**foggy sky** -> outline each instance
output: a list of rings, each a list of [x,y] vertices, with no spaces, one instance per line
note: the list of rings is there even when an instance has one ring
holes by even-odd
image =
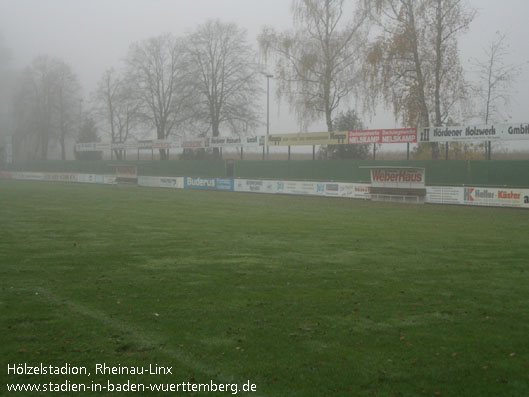
[[[110,67],[119,68],[131,43],[167,32],[182,36],[209,19],[218,18],[225,22],[234,22],[248,31],[248,40],[257,47],[255,40],[262,27],[268,25],[280,30],[289,29],[292,25],[289,0],[0,0],[0,32],[4,37],[5,44],[13,51],[13,65],[18,68],[26,67],[36,55],[45,54],[58,57],[69,63],[82,82],[85,96],[94,89],[103,72]],[[529,14],[529,0],[469,0],[470,5],[478,9],[478,16],[471,25],[469,32],[460,39],[461,61],[465,68],[470,58],[482,56],[483,47],[492,39],[496,31],[507,32],[511,43],[512,55],[508,62],[520,63],[529,61],[529,24],[526,19]],[[510,112],[511,122],[529,122],[529,67],[527,63],[514,89]],[[271,132],[281,133],[296,132],[298,128],[293,118],[288,116],[288,107],[285,102],[278,107],[272,95],[271,114]],[[365,120],[370,128],[390,128],[397,127],[390,110],[382,110],[371,120]],[[310,125],[310,131],[324,130],[324,123]],[[263,126],[258,133],[266,131]],[[267,84],[263,78],[263,89]],[[271,81],[271,91],[275,83]]]

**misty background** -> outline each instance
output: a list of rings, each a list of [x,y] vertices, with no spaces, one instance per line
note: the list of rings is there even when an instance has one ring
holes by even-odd
[[[8,80],[13,81],[19,71],[28,66],[37,55],[48,55],[64,61],[78,78],[83,98],[81,105],[86,112],[90,106],[90,96],[108,68],[120,69],[133,43],[166,33],[179,37],[187,35],[209,20],[233,23],[247,32],[247,43],[254,48],[258,62],[265,63],[256,40],[266,25],[282,32],[294,28],[290,1],[282,0],[89,0],[0,0],[0,48],[5,47],[9,53],[1,55],[7,59]],[[498,33],[505,34],[508,45],[507,64],[520,65],[520,70],[512,84],[509,104],[503,111],[504,119],[496,122],[523,123],[529,122],[529,48],[527,41],[529,34],[527,19],[529,4],[526,0],[469,0],[464,3],[478,12],[467,31],[459,39],[460,61],[469,82],[476,78],[472,59],[484,60],[484,49]],[[270,78],[270,133],[285,133],[326,131],[325,118],[301,126],[284,98],[280,100],[276,97],[277,79]],[[401,121],[396,121],[392,110],[379,104],[370,112],[365,112],[360,103],[353,98],[342,104],[341,110],[356,109],[367,128],[396,128],[404,126]],[[266,132],[266,77],[262,75],[258,102],[260,121],[251,133],[263,136]],[[7,83],[1,86],[1,135],[5,135],[11,126]],[[512,145],[503,144],[506,149],[529,149],[529,145],[517,143]],[[405,150],[405,145],[384,145],[384,150]],[[274,64],[263,65],[263,71],[275,74]],[[109,137],[100,131],[101,141],[109,141]],[[346,0],[346,11],[353,12]]]

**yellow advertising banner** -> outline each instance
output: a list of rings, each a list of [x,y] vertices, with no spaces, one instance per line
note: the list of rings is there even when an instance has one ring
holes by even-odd
[[[318,132],[316,133],[306,133],[284,134],[270,134],[268,140],[268,146],[296,146],[319,145],[335,145],[348,144],[348,132]]]

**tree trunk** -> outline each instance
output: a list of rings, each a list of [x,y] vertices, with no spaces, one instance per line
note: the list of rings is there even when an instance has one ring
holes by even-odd
[[[65,155],[66,152],[65,147],[65,139],[64,135],[61,135],[60,143],[61,149],[61,160],[66,160]]]
[[[409,21],[410,25],[409,30],[410,39],[412,42],[413,55],[416,75],[417,79],[417,96],[419,116],[419,127],[426,128],[430,126],[428,108],[426,103],[425,88],[425,82],[421,62],[419,55],[418,41],[417,37],[414,12],[413,11],[413,4],[408,1],[407,5],[409,16]],[[432,158],[436,159],[439,154],[439,149],[437,143],[432,143]]]
[[[212,124],[212,137],[218,137],[220,133],[220,126],[218,120],[219,119],[214,118]],[[220,158],[220,153],[219,148],[213,148],[213,154],[214,158]]]

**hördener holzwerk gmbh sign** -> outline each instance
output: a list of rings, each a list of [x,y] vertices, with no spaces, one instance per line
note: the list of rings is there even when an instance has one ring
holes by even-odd
[[[449,126],[424,128],[420,131],[419,138],[419,142],[446,142],[469,141],[489,141],[512,140],[522,140],[529,139],[529,124],[504,124],[482,125],[460,126]]]

